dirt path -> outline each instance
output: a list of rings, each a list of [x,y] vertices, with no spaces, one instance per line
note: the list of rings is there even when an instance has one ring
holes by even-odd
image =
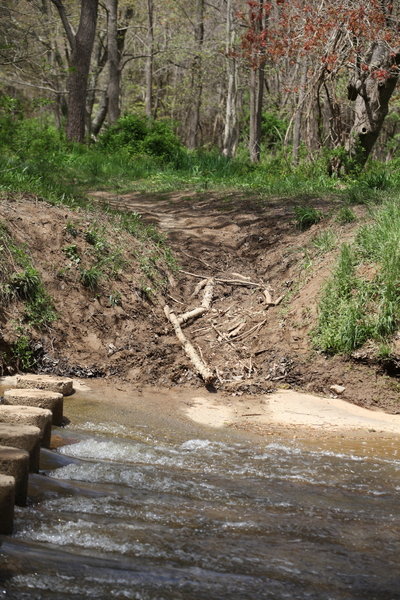
[[[352,239],[355,229],[353,224],[341,226],[331,217],[303,232],[296,228],[293,216],[294,201],[279,199],[264,202],[260,198],[232,193],[202,193],[147,195],[135,193],[116,197],[104,192],[97,192],[91,196],[97,201],[107,203],[114,207],[139,213],[145,221],[156,224],[166,235],[181,268],[166,300],[178,314],[199,305],[200,300],[192,297],[195,287],[202,277],[215,277],[221,280],[246,280],[257,283],[259,287],[219,282],[215,287],[211,309],[201,317],[185,324],[185,334],[205,361],[217,374],[217,387],[232,395],[267,392],[283,386],[334,397],[331,385],[342,385],[345,389],[340,397],[362,406],[399,413],[397,385],[391,378],[379,373],[377,368],[338,357],[327,358],[313,351],[309,334],[316,321],[318,296],[337,256],[337,249],[324,253],[319,252],[313,242],[324,229],[331,229],[340,241]],[[173,383],[198,383],[198,378],[178,347]],[[311,199],[307,200],[327,215],[334,215],[335,203],[328,200]],[[279,299],[279,304],[275,306],[267,301]],[[361,208],[358,217],[364,218]],[[180,364],[177,376],[177,360]]]

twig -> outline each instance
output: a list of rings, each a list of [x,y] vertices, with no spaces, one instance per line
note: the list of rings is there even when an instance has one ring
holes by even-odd
[[[211,325],[214,330],[221,339],[222,340],[230,345],[233,349],[237,350],[232,342],[220,331],[217,328],[212,322]]]
[[[241,323],[227,334],[227,337],[232,338],[232,339],[236,337],[246,324],[247,323],[243,322]]]
[[[261,328],[267,321],[267,319],[265,319],[265,320],[259,323],[254,326],[249,330],[240,335],[235,338],[235,341],[241,340],[247,337],[256,330]]]
[[[184,305],[184,303],[178,300],[171,295],[169,294],[166,295],[175,302],[179,304]]]
[[[193,256],[182,250],[181,249],[181,253],[190,258],[199,262],[200,262],[208,268],[212,268],[212,266],[205,261],[200,258]]]

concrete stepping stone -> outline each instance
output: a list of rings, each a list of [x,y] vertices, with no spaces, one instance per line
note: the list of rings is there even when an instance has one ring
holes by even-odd
[[[30,456],[29,469],[32,472],[38,472],[39,468],[40,448],[40,429],[37,427],[29,425],[20,425],[4,423],[0,423],[0,445],[12,447],[28,451]]]
[[[11,447],[4,446],[0,446],[0,474],[14,477],[15,481],[15,504],[22,506],[26,506],[28,485],[29,467],[29,454],[27,451]]]
[[[14,477],[0,474],[0,534],[7,535],[12,533],[13,529],[14,513],[15,491],[15,481]]]
[[[34,407],[19,405],[0,405],[0,423],[10,423],[26,425],[32,425],[38,427],[41,431],[41,445],[46,448],[50,447],[52,417],[51,410]]]
[[[54,376],[35,374],[21,374],[16,376],[16,387],[20,389],[34,388],[39,389],[61,393],[62,395],[67,396],[73,393],[73,379]]]
[[[53,416],[52,420],[53,424],[59,426],[62,424],[63,414],[63,396],[61,393],[38,389],[9,389],[4,392],[4,403],[7,405],[19,405],[32,406],[50,410]]]

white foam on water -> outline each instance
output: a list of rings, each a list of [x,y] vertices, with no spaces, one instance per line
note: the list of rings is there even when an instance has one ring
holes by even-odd
[[[169,466],[177,468],[186,466],[184,459],[180,457],[176,451],[170,452],[168,448],[163,448],[159,447],[153,448],[141,443],[119,441],[87,439],[77,443],[61,447],[58,451],[64,455],[76,458],[109,462],[130,463]]]
[[[149,544],[139,542],[135,540],[135,536],[128,532],[136,531],[138,527],[124,523],[118,526],[114,521],[110,535],[106,535],[102,532],[97,531],[99,527],[94,522],[90,522],[79,519],[76,521],[63,521],[54,524],[54,530],[47,523],[36,529],[28,526],[16,532],[15,537],[22,539],[28,538],[32,541],[43,542],[61,546],[73,546],[86,549],[94,549],[99,550],[103,553],[114,553],[120,555],[134,555],[140,557],[150,557],[165,558],[165,553],[155,548]],[[115,541],[127,537],[128,534],[132,541],[127,542]],[[111,535],[116,538],[112,540]]]
[[[242,529],[250,530],[259,529],[259,525],[255,523],[250,521],[246,522],[247,521],[241,522],[231,522],[227,521],[221,525],[221,528],[225,530],[244,530]]]
[[[180,445],[179,449],[181,450],[193,452],[201,451],[205,450],[215,452],[227,451],[231,449],[229,446],[221,442],[214,442],[207,439],[190,439]]]
[[[43,575],[39,576],[36,574],[32,575],[17,575],[12,578],[12,587],[25,588],[29,590],[36,590],[45,591],[50,590],[54,593],[66,594],[67,593],[76,596],[78,599],[82,594],[82,585],[76,582],[75,578],[62,575],[55,576]],[[100,598],[103,591],[100,586],[95,585],[95,586],[85,589],[85,597]]]

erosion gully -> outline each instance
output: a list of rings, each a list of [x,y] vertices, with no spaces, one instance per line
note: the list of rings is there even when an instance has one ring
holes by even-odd
[[[0,537],[0,597],[12,600],[56,600],[125,598],[143,600],[255,600],[259,599],[288,600],[400,600],[400,458],[395,441],[373,452],[366,442],[327,445],[270,435],[264,438],[225,429],[183,426],[181,422],[163,418],[162,411],[146,420],[146,413],[92,411],[90,403],[78,398],[68,401],[72,415],[70,424],[56,432],[64,444],[54,451],[42,450],[41,473],[31,476],[29,507],[16,509],[16,524],[14,536]]]

